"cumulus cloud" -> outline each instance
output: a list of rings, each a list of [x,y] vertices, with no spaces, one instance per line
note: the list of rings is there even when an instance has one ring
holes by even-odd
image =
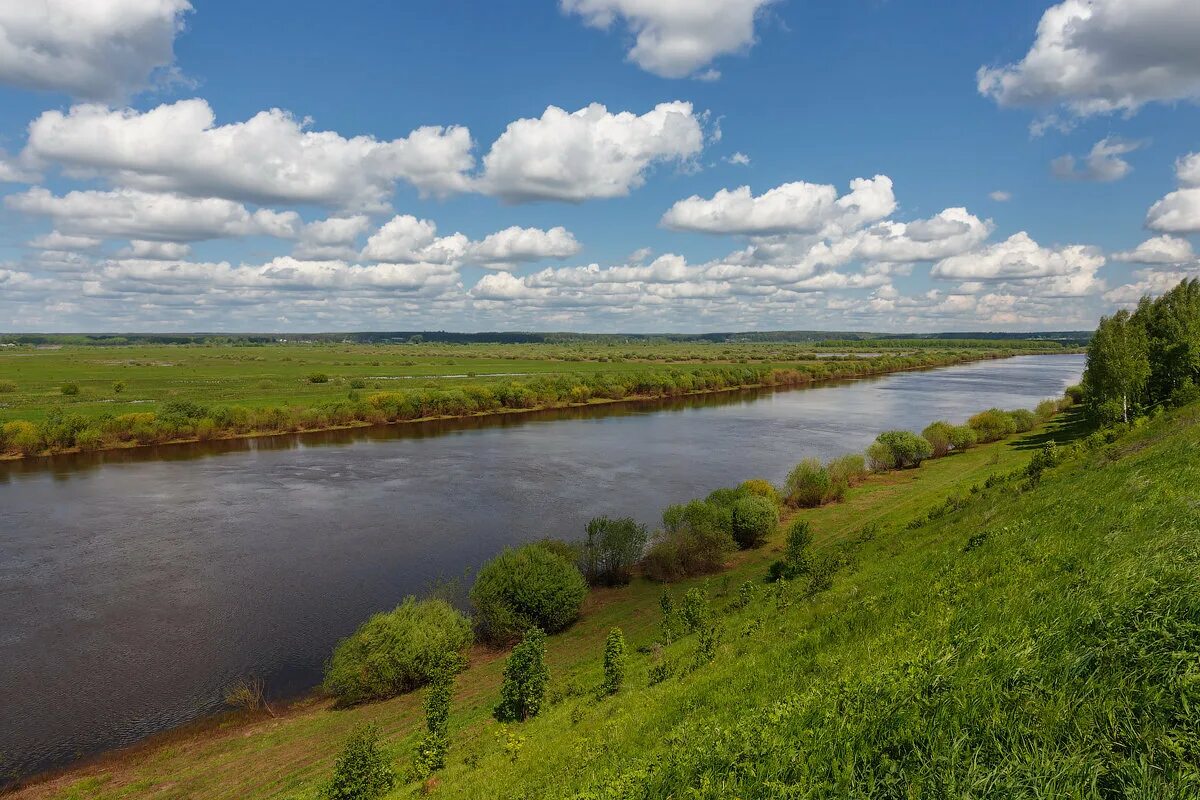
[[[1166,233],[1185,234],[1200,232],[1200,153],[1191,153],[1179,159],[1176,163],[1176,175],[1181,188],[1168,194],[1152,205],[1147,214],[1146,227],[1152,230]]]
[[[1132,170],[1132,166],[1120,157],[1142,148],[1143,143],[1111,137],[1107,137],[1095,143],[1088,155],[1084,157],[1082,167],[1077,166],[1076,158],[1071,153],[1055,159],[1051,162],[1052,173],[1061,179],[1100,182],[1111,182],[1126,177]]]
[[[521,119],[510,123],[485,156],[479,188],[512,203],[545,200],[580,202],[588,199],[621,197],[643,184],[649,167],[662,162],[684,163],[703,150],[704,136],[702,121],[689,102],[659,103],[654,109],[640,116],[630,112],[610,113],[604,105],[593,104],[572,113],[552,105],[538,118]]]
[[[1117,261],[1146,264],[1167,265],[1177,265],[1195,261],[1195,255],[1189,240],[1168,235],[1163,235],[1146,240],[1132,250],[1113,253],[1110,258]]]
[[[545,230],[512,226],[487,236],[471,246],[466,257],[472,263],[489,268],[503,269],[522,262],[532,262],[549,258],[567,258],[577,254],[582,249],[571,232],[560,226]]]
[[[23,159],[30,164],[58,163],[77,174],[102,174],[123,186],[203,197],[219,197],[243,202],[313,204],[350,209],[384,210],[398,180],[404,180],[425,194],[440,195],[468,189],[474,161],[470,132],[462,127],[421,127],[405,137],[383,142],[370,136],[343,137],[332,131],[308,130],[308,122],[279,109],[260,112],[249,120],[217,126],[213,110],[204,99],[192,99],[162,105],[144,112],[92,104],[76,105],[67,112],[47,111],[31,123]]]
[[[1095,292],[1103,286],[1095,274],[1106,262],[1104,255],[1095,247],[1080,245],[1044,248],[1023,231],[1000,242],[941,260],[934,265],[931,274],[935,278],[960,280],[982,285],[992,282],[1036,282],[1037,291],[1044,296],[1079,296]]]
[[[750,157],[744,153],[737,151],[723,160],[730,164],[741,166],[748,166],[751,162]]]
[[[437,237],[437,225],[433,221],[419,219],[411,215],[397,215],[370,236],[362,253],[362,258],[373,261],[407,263],[425,262],[447,264],[461,260],[470,242],[465,235],[458,233],[445,237]]]
[[[277,212],[266,209],[251,211],[241,204],[218,198],[195,198],[125,189],[110,191],[73,191],[58,197],[40,186],[25,192],[5,197],[6,206],[16,211],[50,218],[58,231],[66,234],[100,238],[119,238],[179,242],[260,235],[287,238],[294,236],[300,221],[295,211]]]
[[[989,198],[997,202],[1007,202],[1012,199],[1012,195],[1010,192],[1002,190],[997,190],[989,193]]]
[[[179,260],[187,258],[191,251],[190,245],[183,243],[140,240],[131,240],[128,247],[119,252],[120,257],[132,259],[161,260]]]
[[[174,60],[173,45],[176,34],[182,29],[184,16],[192,7],[187,0],[17,0],[0,4],[0,82],[28,89],[59,91],[84,99],[119,100],[147,86],[155,72],[170,67]]]
[[[1046,10],[1039,23],[1034,44],[1021,61],[1003,67],[981,67],[977,75],[979,91],[1005,107],[1051,107],[1062,103],[1075,115],[1133,111],[1150,102],[1166,102],[1200,98],[1200,10],[1195,0],[1067,0]]]
[[[353,259],[357,252],[357,240],[370,228],[370,219],[366,214],[340,217],[333,217],[308,223],[300,230],[297,244],[293,255],[298,258],[308,260],[335,259]]]
[[[67,235],[55,230],[47,234],[36,237],[28,242],[28,246],[36,249],[62,251],[89,251],[97,248],[103,243],[101,238],[77,235]]]
[[[887,176],[878,175],[871,179],[858,178],[850,182],[851,191],[840,198],[834,185],[800,182],[786,183],[755,196],[748,185],[732,190],[722,189],[709,199],[693,196],[675,203],[662,217],[661,224],[667,228],[716,234],[765,235],[792,233],[817,233],[830,228],[848,230],[887,217],[896,209],[891,180]]]
[[[1103,298],[1110,303],[1122,306],[1133,307],[1144,296],[1156,296],[1168,292],[1186,278],[1194,279],[1200,276],[1200,272],[1194,269],[1181,270],[1143,269],[1135,271],[1134,276],[1135,280],[1104,293]]]
[[[620,19],[636,38],[627,58],[645,70],[665,78],[681,78],[691,75],[706,80],[716,79],[720,73],[713,69],[699,72],[719,56],[746,50],[755,42],[755,20],[761,10],[774,0],[706,0],[702,3],[691,0],[560,0],[564,12],[581,16],[588,25],[606,30]]]

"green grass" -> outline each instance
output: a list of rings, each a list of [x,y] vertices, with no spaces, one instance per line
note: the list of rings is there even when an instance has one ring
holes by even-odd
[[[1013,478],[972,494],[970,488],[1023,467],[1046,439],[1067,442],[1086,432],[1075,414],[1028,435],[870,479],[840,503],[798,512],[814,526],[818,551],[847,561],[828,590],[807,599],[800,581],[789,589],[784,608],[762,581],[767,563],[779,556],[780,540],[739,556],[726,573],[670,587],[677,599],[688,586],[706,586],[723,632],[714,661],[689,670],[697,645],[695,635],[647,655],[659,632],[658,585],[639,579],[627,588],[592,591],[579,624],[549,641],[552,702],[538,719],[503,729],[489,718],[497,697],[503,655],[479,650],[458,682],[451,718],[452,750],[434,794],[447,797],[1193,797],[1200,789],[1196,760],[1200,750],[1200,585],[1196,583],[1200,540],[1200,407],[1161,419],[1115,443],[1062,464],[1029,489]],[[421,725],[421,692],[338,712],[315,699],[272,718],[238,719],[174,736],[17,793],[23,798],[94,798],[315,798],[349,732],[366,721],[380,726],[400,768],[407,766]],[[617,695],[598,702],[604,639],[614,625],[623,628],[631,652],[626,684]],[[962,509],[913,529],[908,526],[954,493],[969,498]],[[744,611],[727,609],[743,580],[755,581],[756,599]],[[650,687],[648,670],[659,657],[679,667],[674,677]],[[407,784],[392,797],[416,796],[417,784]],[[514,755],[505,745],[510,734],[521,743]]]
[[[89,415],[152,411],[161,401],[176,400],[258,407],[289,405],[309,406],[345,398],[352,379],[365,381],[365,392],[496,384],[516,379],[549,375],[650,372],[668,366],[687,371],[714,364],[753,364],[776,368],[825,359],[832,354],[850,352],[850,348],[825,349],[798,344],[632,344],[612,345],[336,345],[282,344],[262,346],[210,345],[63,346],[55,348],[14,347],[0,349],[0,383],[14,384],[13,390],[0,392],[0,422],[15,419],[42,420],[52,407]],[[980,349],[960,348],[949,342],[935,351],[980,354]],[[79,396],[64,396],[60,389],[69,382],[80,386]],[[311,373],[323,373],[331,379],[326,383],[309,383]],[[1000,341],[993,350],[1017,352]],[[858,350],[869,357],[874,351],[864,346]],[[118,381],[125,385],[122,392],[113,390]]]

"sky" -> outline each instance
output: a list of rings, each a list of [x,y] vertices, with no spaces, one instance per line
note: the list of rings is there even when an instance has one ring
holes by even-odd
[[[967,331],[1091,329],[1098,318],[1200,273],[1200,4],[1193,0],[1085,0],[949,3],[912,0],[465,0],[325,3],[312,0],[28,0],[0,3],[0,331],[175,331],[530,330],[620,332],[767,330]]]

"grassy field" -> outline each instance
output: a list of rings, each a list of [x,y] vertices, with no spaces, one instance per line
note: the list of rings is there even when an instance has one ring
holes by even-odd
[[[815,528],[818,548],[847,562],[829,589],[808,599],[797,585],[780,595],[762,581],[767,563],[778,556],[780,541],[739,555],[724,574],[670,586],[677,599],[692,584],[706,587],[723,635],[714,661],[693,669],[695,635],[658,650],[660,585],[639,579],[627,588],[592,591],[579,624],[549,641],[552,705],[533,721],[504,729],[489,718],[498,693],[502,656],[479,648],[459,680],[451,717],[453,744],[449,765],[429,788],[438,796],[465,797],[1192,797],[1200,790],[1200,735],[1193,709],[1200,700],[1200,585],[1196,581],[1200,518],[1193,487],[1200,484],[1200,409],[1191,406],[1105,447],[1083,450],[1030,487],[1007,475],[1023,467],[1046,440],[1068,443],[1085,431],[1070,413],[1029,434],[926,463],[920,468],[874,476],[838,503],[800,512]],[[313,698],[272,716],[232,717],[197,731],[184,731],[16,792],[22,800],[82,798],[315,798],[345,737],[364,721],[379,724],[400,768],[409,763],[421,717],[421,693],[344,711]],[[613,626],[622,626],[632,651],[627,687],[610,699],[596,700],[604,637]],[[756,597],[745,610],[728,608],[743,581],[753,581]],[[649,668],[661,659],[676,666],[674,678],[649,686]],[[959,498],[948,513],[927,515],[951,496]],[[416,796],[420,786],[408,783],[392,796]]]
[[[1071,352],[1067,347],[1037,342],[957,343],[924,341],[920,347],[868,349],[841,342],[836,348],[784,343],[671,343],[468,345],[277,344],[253,346],[225,344],[106,346],[17,346],[0,348],[0,458],[118,447],[460,416],[767,385],[790,385],[1033,352]]]

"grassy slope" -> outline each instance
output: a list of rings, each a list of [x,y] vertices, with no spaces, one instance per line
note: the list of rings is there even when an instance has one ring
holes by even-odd
[[[648,657],[631,651],[653,641],[658,631],[658,585],[638,580],[629,588],[593,592],[579,625],[551,640],[552,693],[561,699],[538,720],[511,730],[526,739],[514,765],[506,757],[488,713],[496,700],[501,659],[480,651],[460,681],[452,716],[455,744],[438,793],[456,797],[539,796],[543,790],[568,792],[595,779],[606,785],[608,771],[633,759],[660,757],[673,730],[706,749],[714,736],[691,726],[715,725],[727,730],[740,720],[760,718],[761,710],[789,694],[819,687],[818,697],[842,680],[863,688],[906,661],[942,658],[952,631],[984,626],[1000,641],[1020,633],[1045,608],[1039,594],[1057,599],[1065,564],[1089,565],[1108,525],[1142,510],[1110,485],[1132,459],[1066,482],[1079,468],[1067,467],[1025,498],[994,496],[940,522],[910,532],[904,525],[954,491],[1024,464],[1045,431],[926,464],[922,469],[874,477],[849,493],[846,502],[802,513],[812,521],[821,548],[836,548],[873,522],[880,533],[857,553],[858,567],[836,577],[834,588],[811,602],[798,597],[782,611],[764,589],[749,610],[722,617],[725,635],[716,661],[689,675],[647,689]],[[237,720],[197,733],[183,733],[19,792],[21,798],[313,798],[346,734],[356,725],[369,720],[379,724],[405,763],[421,719],[420,694],[345,711],[332,711],[317,701],[291,710],[277,719]],[[603,638],[614,624],[623,627],[631,647],[629,686],[617,697],[597,704],[586,691],[599,683]],[[1090,510],[1075,531],[1053,510],[1054,531],[1068,531],[1082,551],[1037,554],[1038,538],[1052,534],[1019,521],[1033,502],[1052,509],[1070,501]],[[742,556],[729,572],[707,580],[716,607],[724,607],[742,580],[759,580],[779,541]],[[1168,472],[1156,466],[1141,479],[1167,492],[1167,481],[1187,480],[1187,468]],[[1005,529],[967,556],[961,553],[964,541],[981,528]],[[691,658],[695,636],[667,648],[666,658],[681,663]],[[1190,446],[1200,435],[1190,426],[1170,446]],[[763,619],[762,631],[743,638],[742,630],[751,619]],[[1059,422],[1050,434],[1061,442],[1075,433]],[[711,796],[732,796],[738,792],[713,789]],[[677,597],[686,586],[672,586]]]

